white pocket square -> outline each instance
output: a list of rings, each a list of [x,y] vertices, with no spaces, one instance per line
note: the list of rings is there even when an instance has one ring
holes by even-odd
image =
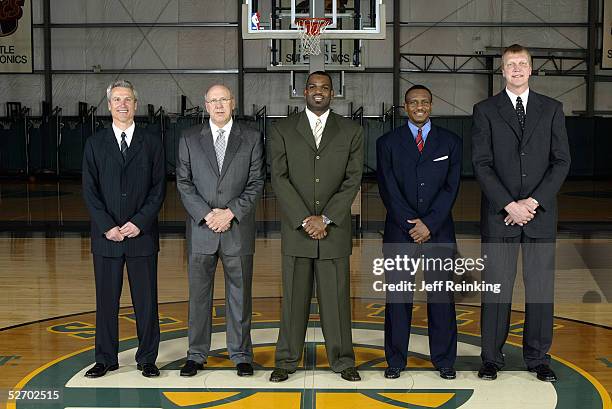
[[[448,155],[447,155],[445,156],[444,156],[437,158],[433,160],[434,162],[439,161],[445,160],[448,159]]]

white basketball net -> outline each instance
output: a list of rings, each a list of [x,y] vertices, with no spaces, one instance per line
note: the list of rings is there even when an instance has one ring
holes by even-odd
[[[321,53],[320,40],[321,35],[329,24],[331,24],[331,19],[325,18],[301,18],[295,20],[300,36],[303,55],[318,55]]]

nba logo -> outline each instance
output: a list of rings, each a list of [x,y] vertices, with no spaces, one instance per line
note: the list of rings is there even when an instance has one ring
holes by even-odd
[[[251,20],[251,25],[250,30],[253,31],[260,30],[260,16],[259,12],[255,12],[257,13],[252,13]]]

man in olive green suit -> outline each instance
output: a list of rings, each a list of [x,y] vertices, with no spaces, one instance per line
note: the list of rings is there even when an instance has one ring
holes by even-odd
[[[315,72],[309,75],[304,93],[307,106],[305,111],[280,121],[270,130],[269,141],[272,185],[281,208],[281,222],[283,293],[281,322],[275,357],[275,368],[270,377],[271,382],[280,382],[288,379],[288,374],[295,372],[302,355],[310,308],[311,294],[315,278],[323,334],[330,368],[348,381],[359,381],[360,377],[356,369],[352,343],[349,274],[349,258],[352,249],[351,216],[351,205],[360,187],[363,167],[363,131],[359,125],[330,111],[329,106],[334,94],[330,75],[324,72]]]

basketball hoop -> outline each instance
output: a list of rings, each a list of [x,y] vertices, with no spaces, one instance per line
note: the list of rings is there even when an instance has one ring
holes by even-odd
[[[332,23],[332,19],[328,18],[295,18],[295,24],[297,25],[300,36],[302,51],[305,55],[318,55],[321,53],[320,42],[320,36],[325,31],[326,27]]]

